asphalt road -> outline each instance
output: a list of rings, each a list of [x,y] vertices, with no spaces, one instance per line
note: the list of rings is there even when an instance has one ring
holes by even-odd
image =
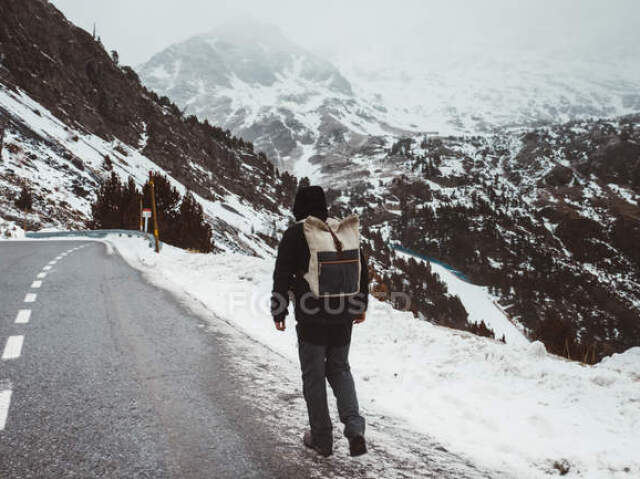
[[[0,242],[0,347],[4,350],[0,365],[0,472],[2,478],[114,477],[191,478],[310,477],[303,464],[273,456],[273,438],[252,413],[251,405],[239,398],[237,385],[217,337],[203,332],[202,321],[181,307],[174,298],[144,281],[140,274],[129,267],[117,254],[109,255],[104,244],[92,242],[47,241],[39,242]],[[43,267],[63,253],[74,249],[45,271]],[[26,293],[37,294],[33,302],[25,303]],[[27,323],[23,312],[18,320],[19,310],[30,310]]]

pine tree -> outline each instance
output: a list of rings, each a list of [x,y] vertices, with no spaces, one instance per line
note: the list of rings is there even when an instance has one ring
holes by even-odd
[[[94,229],[109,229],[121,227],[121,216],[120,211],[122,191],[122,185],[119,178],[115,172],[112,172],[109,178],[103,182],[97,194],[96,200],[92,205],[92,219],[90,227]]]
[[[211,226],[204,220],[204,215],[202,207],[191,193],[187,192],[181,202],[176,222],[176,226],[178,233],[179,242],[181,247],[195,250],[206,253],[213,251],[212,234]]]
[[[31,190],[27,186],[23,186],[20,193],[19,197],[15,201],[16,207],[23,211],[31,211],[33,204],[33,198]]]

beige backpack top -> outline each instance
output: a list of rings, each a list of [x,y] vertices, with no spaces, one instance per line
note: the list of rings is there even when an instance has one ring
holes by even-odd
[[[303,229],[310,253],[309,270],[303,275],[315,297],[347,297],[358,293],[360,289],[360,274],[361,270],[360,253],[360,242],[359,219],[355,214],[342,220],[328,218],[326,222],[312,216],[307,217],[303,222]]]

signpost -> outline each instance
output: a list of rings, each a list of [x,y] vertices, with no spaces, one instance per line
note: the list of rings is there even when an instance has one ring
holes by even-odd
[[[146,208],[142,210],[142,217],[144,220],[144,232],[147,233],[148,231],[148,221],[152,216],[152,210],[148,208]]]

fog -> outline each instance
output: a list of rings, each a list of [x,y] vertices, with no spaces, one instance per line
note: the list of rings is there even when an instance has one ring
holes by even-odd
[[[118,0],[52,0],[54,4],[73,22],[90,31],[95,23],[99,35],[107,48],[117,50],[123,63],[137,65],[147,60],[154,54],[173,43],[213,29],[220,24],[240,18],[248,18],[277,25],[292,41],[328,59],[347,58],[356,64],[377,62],[388,65],[393,63],[442,55],[451,56],[472,50],[488,55],[498,55],[505,49],[527,52],[533,50],[569,58],[605,59],[616,56],[638,64],[640,54],[640,2],[633,0],[503,0],[468,1],[453,0],[351,0],[347,1],[327,0],[320,2],[313,0]]]

